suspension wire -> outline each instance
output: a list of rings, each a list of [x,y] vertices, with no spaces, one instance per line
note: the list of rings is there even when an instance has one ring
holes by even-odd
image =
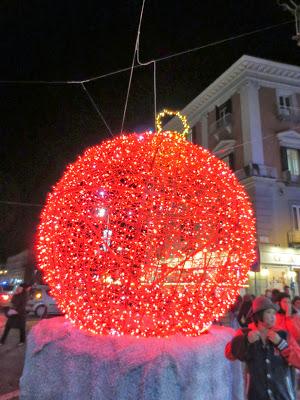
[[[273,29],[280,26],[292,23],[293,21],[289,20],[282,23],[276,24],[263,28],[259,28],[255,30],[248,32],[236,35],[220,40],[215,41],[207,44],[190,49],[175,53],[172,54],[168,56],[162,57],[156,59],[157,62],[162,61],[176,57],[193,52],[207,48],[215,46],[231,41],[239,39],[245,37],[258,33]]]
[[[14,81],[0,80],[0,84],[38,84],[59,85],[63,85],[67,84],[72,85],[76,85],[80,84],[87,95],[94,108],[107,128],[111,136],[114,136],[110,128],[91,95],[84,84],[90,82],[130,70],[130,77],[128,87],[123,115],[121,133],[123,130],[128,102],[134,68],[138,68],[153,63],[153,79],[154,101],[154,114],[156,120],[157,108],[157,97],[156,74],[156,63],[162,61],[179,56],[217,45],[268,30],[284,25],[289,24],[295,21],[287,21],[267,27],[254,30],[246,33],[233,36],[222,40],[216,41],[184,51],[171,54],[167,56],[154,59],[148,62],[140,62],[139,47],[140,31],[145,1],[143,0],[138,29],[137,37],[134,52],[132,66],[91,78],[80,81],[48,81],[44,80],[32,81],[23,80],[19,81]],[[4,201],[0,200],[0,204],[25,206],[34,207],[43,207],[42,204],[27,203],[23,202]],[[251,140],[234,146],[230,149],[234,150],[239,147],[255,142]],[[272,137],[274,139],[275,139],[273,134],[262,138],[263,141]],[[222,153],[222,149],[213,154],[215,154]],[[138,64],[134,65],[136,58],[138,63]]]
[[[156,76],[156,60],[154,59],[147,62],[142,62],[140,59],[140,30],[138,31],[137,44],[136,58],[137,60],[138,66],[147,66],[151,64],[153,64],[153,86],[154,106],[154,130],[156,126],[157,106],[157,88],[156,81],[157,83]]]
[[[295,23],[294,19],[277,24],[272,25],[264,28],[259,28],[252,31],[240,34],[233,36],[220,40],[212,42],[190,49],[175,53],[170,54],[170,55],[154,59],[154,61],[158,62],[166,60],[186,54],[207,48],[219,45],[227,42],[232,41],[245,37],[276,28],[288,24]],[[82,80],[51,81],[43,80],[0,80],[0,84],[29,84],[62,85],[68,84],[71,85],[75,85],[92,82],[94,81],[121,73],[126,72],[132,69],[132,66],[107,73],[103,74],[93,77]],[[134,65],[133,68],[139,68],[144,65]]]
[[[139,58],[139,43],[140,31],[145,1],[143,0],[139,24],[137,37],[133,59],[132,66],[114,71],[94,77],[79,81],[75,80],[59,81],[35,80],[37,81],[19,80],[0,80],[0,84],[10,84],[14,85],[19,84],[65,85],[81,85],[85,91],[96,111],[112,136],[113,136],[112,132],[94,101],[84,85],[84,84],[125,72],[131,70],[123,116],[121,133],[123,129],[129,96],[134,67],[135,68],[139,68],[147,65],[153,62],[154,110],[155,115],[154,118],[156,122],[157,106],[156,77],[156,63],[162,61],[207,48],[252,35],[258,33],[273,29],[294,22],[294,20],[286,21],[282,23],[276,24],[263,28],[259,28],[255,30],[226,38],[221,40],[208,43],[204,45],[200,46],[180,52],[174,53],[167,56],[151,60],[150,62],[142,63]],[[137,55],[138,64],[135,66],[135,59]]]
[[[236,35],[220,40],[212,42],[190,49],[184,51],[171,54],[167,56],[161,57],[153,60],[156,62],[164,61],[169,59],[200,50],[211,47],[221,44],[239,39],[245,37],[269,30],[285,25],[289,24],[294,23],[294,20],[289,20],[282,23],[276,24],[263,28],[259,28],[255,30],[248,32]],[[82,82],[90,82],[120,73],[130,70],[130,66],[122,69],[111,72],[87,79]],[[139,65],[135,65],[134,68],[139,68],[143,66],[143,64]],[[76,81],[73,81],[69,83],[76,83]],[[148,64],[144,63],[146,65]]]
[[[157,83],[156,76],[156,61],[154,61],[153,64],[153,81],[154,99],[154,129],[156,128],[156,124],[157,108],[157,90],[156,81]]]
[[[132,62],[132,65],[130,71],[130,76],[128,86],[123,114],[122,123],[120,132],[122,133],[123,131],[125,120],[127,108],[129,97],[131,85],[135,62],[139,44],[140,31],[142,20],[145,2],[145,0],[143,0],[140,16],[137,34],[134,51]]]
[[[97,113],[100,117],[102,121],[105,125],[107,129],[112,137],[114,136],[111,129],[105,119],[103,115],[100,111],[99,107],[95,102],[93,98],[89,92],[84,84],[85,83],[81,83],[81,87],[82,87],[84,91],[87,95],[90,101]]]

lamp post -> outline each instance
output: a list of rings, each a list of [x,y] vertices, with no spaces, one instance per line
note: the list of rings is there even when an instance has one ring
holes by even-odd
[[[277,0],[278,5],[282,7],[285,11],[288,11],[294,15],[295,21],[296,35],[295,35],[291,38],[296,41],[298,46],[300,47],[300,4],[298,4],[293,0],[284,1],[282,0]]]

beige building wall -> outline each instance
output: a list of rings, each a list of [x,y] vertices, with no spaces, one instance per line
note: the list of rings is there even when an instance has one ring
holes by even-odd
[[[277,137],[278,133],[290,130],[294,130],[300,132],[300,124],[289,121],[282,121],[278,116],[278,106],[276,89],[273,88],[261,87],[259,92],[259,96],[261,111],[261,120],[263,139],[264,149],[265,165],[275,167],[278,174],[278,178],[282,178],[282,168],[280,154],[280,145]],[[300,101],[300,95],[296,94]]]

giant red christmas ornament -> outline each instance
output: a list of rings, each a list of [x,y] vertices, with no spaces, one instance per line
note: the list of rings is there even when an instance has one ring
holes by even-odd
[[[186,140],[184,136],[176,132],[162,132],[159,125],[158,132],[123,135],[90,148],[74,163],[70,165],[49,196],[42,214],[38,234],[37,248],[39,265],[60,307],[76,326],[97,334],[129,334],[139,336],[166,336],[178,333],[193,336],[198,335],[223,314],[234,301],[241,285],[246,284],[248,271],[255,258],[255,223],[250,203],[245,191],[227,165],[206,150]]]

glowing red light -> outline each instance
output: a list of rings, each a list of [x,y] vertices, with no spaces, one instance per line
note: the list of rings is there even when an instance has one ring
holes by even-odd
[[[250,203],[244,190],[228,167],[206,150],[185,140],[181,135],[173,132],[150,133],[122,135],[89,149],[75,163],[70,165],[49,196],[42,214],[38,234],[37,248],[39,264],[58,304],[76,326],[98,334],[128,334],[140,336],[165,336],[177,333],[194,336],[198,335],[227,310],[234,300],[241,285],[246,284],[248,271],[255,258],[255,223]]]

